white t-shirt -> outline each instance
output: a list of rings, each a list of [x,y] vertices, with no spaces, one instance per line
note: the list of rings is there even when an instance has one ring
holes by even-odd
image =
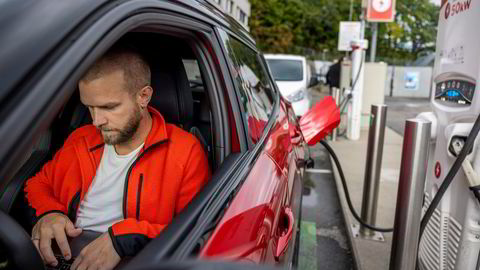
[[[75,226],[83,229],[101,232],[106,232],[110,226],[119,221],[123,220],[123,200],[124,186],[128,169],[133,163],[144,144],[143,144],[127,155],[118,155],[113,145],[105,145],[103,155],[91,185],[79,207]]]

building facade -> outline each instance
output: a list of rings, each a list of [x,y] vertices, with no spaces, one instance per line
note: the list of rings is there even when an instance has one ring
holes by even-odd
[[[221,9],[223,11],[234,18],[239,22],[248,30],[248,20],[250,16],[251,8],[250,2],[247,0],[207,0]]]

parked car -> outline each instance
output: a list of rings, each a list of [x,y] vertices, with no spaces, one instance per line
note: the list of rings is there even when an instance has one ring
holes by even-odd
[[[311,101],[309,97],[307,89],[312,86],[318,83],[316,76],[311,77],[311,67],[307,65],[307,61],[304,56],[279,54],[264,54],[275,81],[281,93],[287,100],[291,102],[297,116],[302,116],[308,111],[311,105]]]
[[[43,263],[30,239],[32,213],[25,199],[23,188],[26,180],[37,172],[54,154],[73,130],[91,122],[88,110],[80,103],[77,82],[90,65],[119,40],[129,42],[144,54],[152,69],[152,87],[156,90],[151,104],[161,112],[167,121],[183,128],[194,126],[199,131],[195,134],[204,145],[213,174],[208,183],[158,237],[154,239],[122,269],[156,269],[165,260],[177,261],[180,268],[185,258],[225,259],[294,267],[298,250],[302,184],[305,165],[311,164],[306,141],[291,104],[281,97],[263,58],[243,26],[205,1],[123,1],[89,0],[77,1],[7,0],[0,3],[0,79],[0,265],[8,265],[15,269],[43,269]],[[290,98],[294,105],[299,98],[297,94]],[[308,122],[314,125],[317,115]]]

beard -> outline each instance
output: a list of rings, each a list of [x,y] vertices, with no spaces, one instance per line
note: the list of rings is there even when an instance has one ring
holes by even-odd
[[[100,128],[105,144],[112,145],[116,145],[125,143],[132,139],[136,132],[140,124],[142,117],[140,110],[137,108],[129,117],[127,123],[124,128],[120,129],[109,129],[105,127]]]

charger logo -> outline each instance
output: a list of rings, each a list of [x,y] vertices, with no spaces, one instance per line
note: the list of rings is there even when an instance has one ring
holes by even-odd
[[[472,0],[461,1],[455,2],[453,4],[447,3],[445,9],[445,19],[447,19],[451,16],[453,16],[470,9],[471,3]]]

